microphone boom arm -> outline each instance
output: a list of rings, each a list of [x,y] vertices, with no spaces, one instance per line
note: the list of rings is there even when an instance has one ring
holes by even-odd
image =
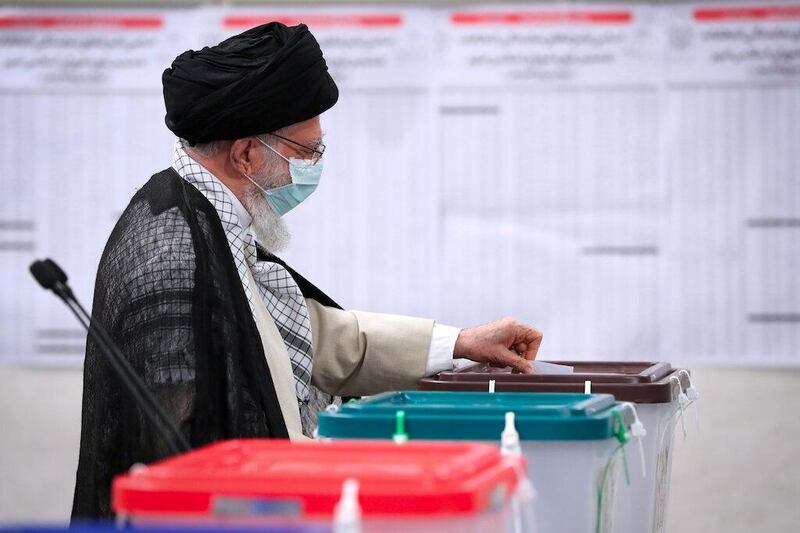
[[[172,454],[188,451],[191,447],[168,415],[155,399],[152,393],[101,325],[91,317],[74,296],[67,282],[66,274],[50,259],[35,262],[30,266],[30,271],[42,287],[51,290],[63,301],[99,347],[101,352],[105,355],[117,377],[121,380],[123,387],[142,410],[146,418],[155,428]]]

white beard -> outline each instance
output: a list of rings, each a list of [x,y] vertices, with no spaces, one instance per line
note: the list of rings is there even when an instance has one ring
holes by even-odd
[[[285,164],[274,152],[268,151],[262,168],[255,172],[245,193],[244,206],[252,217],[252,229],[258,243],[268,252],[277,255],[288,247],[291,237],[289,230],[283,218],[275,212],[269,204],[263,192],[256,184],[267,190],[291,183],[291,177],[288,170],[284,168]]]
[[[252,230],[259,245],[269,253],[277,254],[283,251],[288,247],[291,237],[289,230],[283,218],[275,213],[260,190],[253,185],[246,191],[244,205],[252,218]]]

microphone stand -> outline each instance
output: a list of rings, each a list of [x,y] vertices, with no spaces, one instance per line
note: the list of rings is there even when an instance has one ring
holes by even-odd
[[[66,275],[52,260],[45,260],[46,274],[55,278],[55,281],[48,280],[44,282],[40,277],[41,270],[35,273],[32,265],[31,271],[42,286],[51,289],[67,306],[97,344],[126,390],[143,412],[145,417],[154,427],[163,440],[171,454],[177,454],[190,450],[190,446],[186,440],[163,409],[154,398],[153,395],[105,330],[97,321],[93,321],[91,317],[74,296],[71,289],[66,283]]]

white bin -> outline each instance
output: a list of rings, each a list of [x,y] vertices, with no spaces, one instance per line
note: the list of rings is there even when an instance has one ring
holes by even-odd
[[[529,462],[529,475],[536,492],[534,525],[527,524],[524,530],[542,533],[610,533],[614,530],[614,497],[626,488],[620,484],[621,452],[629,435],[629,430],[635,419],[635,407],[617,404],[611,395],[516,393],[413,392],[383,393],[364,400],[343,405],[335,412],[320,413],[319,436],[325,438],[390,439],[401,433],[403,439],[497,441],[504,428],[506,412],[513,412],[522,452]]]

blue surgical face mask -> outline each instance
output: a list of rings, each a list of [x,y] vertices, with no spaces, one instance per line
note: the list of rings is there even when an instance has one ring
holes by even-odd
[[[268,203],[276,214],[283,216],[313,193],[318,186],[323,168],[323,160],[319,160],[314,164],[312,160],[291,158],[287,158],[256,136],[259,141],[280,157],[288,162],[292,183],[272,189],[265,189],[248,176],[244,175],[262,191]]]

